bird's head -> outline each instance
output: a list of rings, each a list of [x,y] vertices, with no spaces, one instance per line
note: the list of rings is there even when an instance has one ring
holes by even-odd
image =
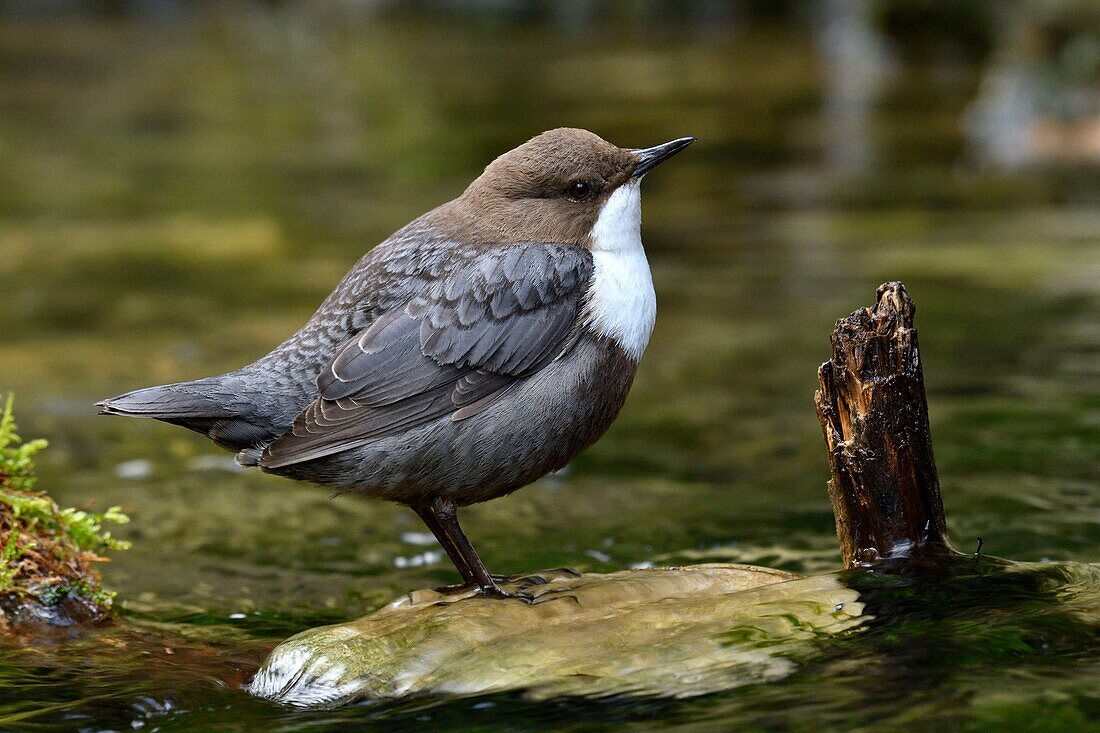
[[[619,148],[585,129],[559,128],[542,133],[494,160],[468,188],[460,199],[481,223],[498,234],[500,242],[553,242],[579,245],[594,249],[615,246],[611,239],[637,231],[640,225],[640,201],[638,187],[642,177],[655,166],[689,145],[696,138],[684,137],[650,148],[638,149]]]

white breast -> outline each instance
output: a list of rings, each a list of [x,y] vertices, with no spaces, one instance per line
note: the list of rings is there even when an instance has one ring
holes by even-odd
[[[654,325],[656,313],[656,299],[649,267],[640,236],[641,210],[639,182],[635,181],[622,186],[613,193],[604,206],[592,231],[594,270],[587,311],[588,326],[600,334],[613,338],[633,359],[638,360],[646,348]]]

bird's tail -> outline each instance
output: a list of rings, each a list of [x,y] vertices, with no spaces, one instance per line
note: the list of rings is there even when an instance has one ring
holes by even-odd
[[[231,413],[204,393],[211,386],[206,379],[192,382],[186,382],[150,387],[133,391],[95,403],[101,409],[99,414],[166,419],[210,418],[215,419],[231,417]]]
[[[100,409],[100,414],[150,418],[181,426],[203,434],[227,449],[238,451],[270,441],[272,429],[247,409],[247,401],[242,401],[228,389],[220,377],[144,388],[95,403]]]

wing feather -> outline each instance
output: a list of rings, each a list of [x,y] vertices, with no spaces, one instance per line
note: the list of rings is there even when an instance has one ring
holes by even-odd
[[[522,244],[489,249],[469,258],[464,265],[431,281],[407,303],[383,313],[364,330],[345,343],[318,379],[319,397],[297,416],[292,428],[266,447],[259,463],[266,468],[276,468],[337,453],[379,438],[400,433],[449,415],[454,420],[466,419],[487,408],[514,387],[569,350],[592,272],[591,253],[578,247],[548,244]]]

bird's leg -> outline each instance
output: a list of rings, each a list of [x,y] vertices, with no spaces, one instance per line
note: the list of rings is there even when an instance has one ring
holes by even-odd
[[[514,597],[499,588],[485,567],[472,544],[466,536],[458,523],[456,508],[452,499],[438,497],[431,503],[431,509],[439,523],[442,531],[449,539],[464,562],[472,576],[472,583],[476,584],[481,595],[500,597]]]
[[[477,581],[466,561],[466,559],[460,552],[441,524],[432,505],[417,505],[411,507],[418,515],[436,538],[461,575],[464,586],[475,585]]]

